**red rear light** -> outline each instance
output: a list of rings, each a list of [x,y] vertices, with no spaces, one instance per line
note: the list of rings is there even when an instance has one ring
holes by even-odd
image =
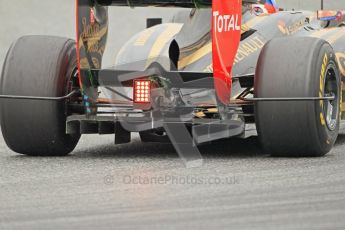
[[[133,91],[133,102],[136,103],[150,103],[151,82],[150,80],[149,80],[134,80]]]

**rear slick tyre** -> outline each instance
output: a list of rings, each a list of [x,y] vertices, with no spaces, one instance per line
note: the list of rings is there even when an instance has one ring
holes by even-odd
[[[308,37],[285,38],[273,39],[264,46],[259,58],[255,78],[254,96],[258,98],[310,97],[317,97],[334,96],[335,100],[327,101],[263,101],[255,103],[255,119],[260,141],[265,152],[273,156],[290,157],[300,157],[323,156],[331,150],[338,136],[341,102],[341,80],[333,49],[327,41]]]
[[[0,84],[0,93],[6,95],[42,96],[45,97],[58,97],[68,94],[67,86],[77,66],[75,41],[69,39],[56,37],[44,36],[26,36],[20,38],[12,45],[7,54],[3,67]],[[66,101],[48,101],[26,100],[0,99],[0,120],[2,133],[5,141],[9,148],[15,152],[28,155],[39,156],[63,156],[73,151],[81,135],[67,135],[65,131],[67,111]]]

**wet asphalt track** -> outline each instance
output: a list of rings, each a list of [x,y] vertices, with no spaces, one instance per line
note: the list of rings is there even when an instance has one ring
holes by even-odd
[[[243,140],[222,141],[200,147],[206,163],[201,168],[186,169],[170,145],[156,144],[142,144],[134,134],[133,144],[113,146],[113,136],[100,136],[92,135],[83,137],[78,146],[71,156],[62,158],[46,158],[22,156],[11,152],[0,137],[0,229],[170,229],[322,229],[345,229],[345,135],[340,136],[333,151],[325,157],[296,159],[274,158],[262,154],[255,138]],[[0,18],[4,24],[0,27],[0,62],[2,63],[4,53],[13,38],[23,34],[54,34],[73,37],[73,22],[68,23],[74,12],[72,0],[64,0],[59,4],[40,0],[24,1],[17,0],[11,1],[0,0]],[[125,40],[140,25],[136,28],[128,28],[120,38]],[[26,3],[25,9],[18,9],[19,3]],[[143,10],[138,13],[143,17],[149,13]],[[45,20],[45,24],[39,27],[40,19]],[[118,50],[118,45],[114,44],[111,49]],[[48,5],[52,8],[48,11],[43,11]],[[107,53],[109,61],[110,65],[112,55]],[[31,2],[35,6],[28,6],[27,2]],[[51,17],[52,25],[47,24]]]

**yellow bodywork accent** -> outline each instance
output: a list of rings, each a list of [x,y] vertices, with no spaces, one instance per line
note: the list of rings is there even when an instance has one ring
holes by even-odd
[[[201,111],[194,114],[194,115],[199,118],[201,118],[205,117],[205,116],[204,112]]]
[[[213,113],[218,113],[218,108],[211,108],[207,109],[208,112]]]
[[[79,42],[79,48],[82,48],[84,46],[83,39],[87,40],[88,42],[88,46],[91,47],[95,45],[108,31],[108,29],[109,28],[105,27],[100,30],[96,32],[93,34],[89,35],[89,37],[83,37],[83,33],[80,37]]]
[[[150,65],[153,62],[154,58],[158,57],[161,53],[162,50],[169,40],[181,30],[182,24],[169,23],[171,24],[167,24],[167,26],[165,30],[160,34],[156,41],[153,45],[147,59],[146,67]]]
[[[194,115],[199,118],[202,118],[206,116],[204,112],[202,111],[200,111],[194,114]],[[208,108],[207,111],[209,113],[218,113],[218,108],[214,107],[215,108]]]
[[[134,46],[144,46],[153,33],[154,33],[155,29],[153,26],[152,28],[150,28],[146,30],[141,34],[140,35],[136,40],[134,43]]]
[[[182,69],[187,66],[199,60],[212,52],[212,42],[210,42],[208,43],[193,53],[181,59],[178,64],[179,69]],[[241,34],[245,33],[246,32],[252,28],[254,26],[263,21],[266,17],[264,16],[257,16],[259,17],[255,17],[249,20],[241,26]]]
[[[191,64],[199,60],[203,57],[209,54],[212,50],[212,43],[210,42],[204,46],[199,49],[190,55],[187,56],[183,58],[178,62],[178,66],[179,68],[183,68],[190,64]]]
[[[262,16],[255,17],[249,20],[241,26],[241,33],[243,33],[249,30],[256,25],[261,22],[265,19],[267,15],[260,15]]]

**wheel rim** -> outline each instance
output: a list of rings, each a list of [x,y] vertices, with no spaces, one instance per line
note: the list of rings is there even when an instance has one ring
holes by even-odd
[[[328,67],[326,71],[325,79],[324,86],[325,84],[324,91],[324,95],[325,97],[330,96],[334,96],[334,100],[328,100],[324,102],[323,111],[324,114],[326,119],[326,122],[328,129],[332,131],[336,129],[338,121],[339,113],[339,90],[336,72],[335,65],[334,63],[331,63]]]

